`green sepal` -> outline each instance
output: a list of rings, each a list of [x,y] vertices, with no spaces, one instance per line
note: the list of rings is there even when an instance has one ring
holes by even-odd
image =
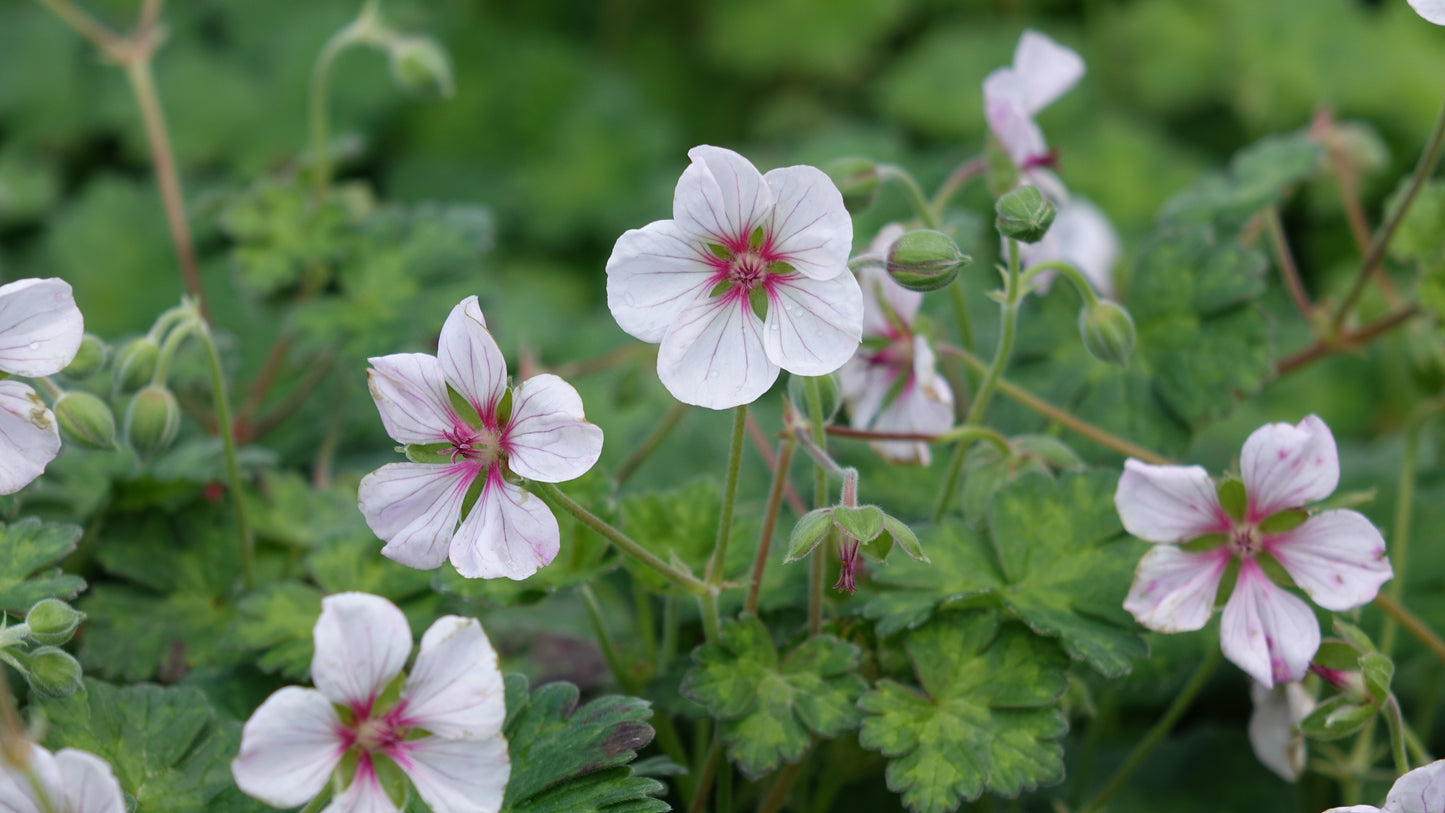
[[[449,453],[456,447],[451,443],[445,441],[440,443],[420,444],[407,444],[403,449],[408,460],[413,463],[430,464],[447,464],[452,462]]]
[[[795,561],[808,555],[827,538],[833,529],[832,508],[820,508],[810,512],[799,519],[790,535],[788,552],[784,563]]]
[[[498,402],[495,412],[495,425],[498,427],[506,427],[510,420],[513,409],[513,389],[510,387],[504,387],[503,393]]]
[[[1321,643],[1312,661],[1323,668],[1341,672],[1348,672],[1358,669],[1361,659],[1360,653],[1347,643],[1334,639],[1327,639]]]
[[[379,783],[387,797],[400,809],[406,809],[409,793],[409,785],[406,775],[397,763],[383,754],[375,753],[372,756],[372,764]]]
[[[449,402],[455,413],[459,416],[470,426],[475,429],[480,429],[482,425],[482,419],[476,408],[472,406],[462,394],[448,384],[447,391]]]
[[[1181,550],[1193,553],[1202,552],[1215,549],[1229,542],[1230,536],[1224,533],[1213,533],[1198,537],[1180,545]]]
[[[1332,620],[1333,630],[1338,636],[1362,655],[1379,651],[1370,638],[1361,628],[1335,615]]]
[[[794,266],[784,261],[773,261],[768,266],[768,272],[774,276],[789,277],[798,273]]]
[[[847,506],[841,505],[832,508],[831,517],[835,526],[850,536],[865,544],[876,539],[883,530],[884,512],[874,505],[856,506]]]
[[[1295,529],[1304,523],[1310,516],[1306,510],[1296,508],[1280,511],[1268,517],[1259,524],[1259,530],[1266,534],[1279,534]]]
[[[1220,503],[1227,514],[1237,521],[1243,521],[1246,514],[1248,500],[1245,486],[1239,478],[1227,477],[1218,482],[1217,492]]]
[[[760,225],[754,229],[749,238],[749,249],[754,252],[759,251],[763,246],[766,239],[766,230]]]
[[[74,694],[82,688],[82,670],[78,661],[68,653],[56,646],[39,646],[27,652],[15,650],[10,653],[25,669],[25,677],[32,692],[42,697],[57,698]]]
[[[712,243],[707,243],[707,250],[719,259],[726,261],[731,261],[734,255],[732,251],[720,244]]]
[[[488,471],[483,471],[473,479],[464,497],[459,516],[464,520],[468,515],[477,502],[490,475]]]
[[[930,561],[923,551],[917,536],[907,524],[896,518],[885,514],[883,520],[883,528],[881,536],[885,536],[902,548],[907,555],[916,561],[926,563]]]
[[[709,292],[708,297],[715,298],[723,294],[733,287],[733,282],[727,279],[723,279],[714,286]]]
[[[1374,706],[1353,704],[1344,694],[1332,698],[1319,705],[1300,722],[1300,730],[1311,739],[1329,741],[1349,736],[1360,730],[1378,712]]]
[[[1383,706],[1390,693],[1391,684],[1394,673],[1394,662],[1383,653],[1371,652],[1360,657],[1358,663],[1369,696],[1376,706]]]
[[[755,315],[761,320],[766,320],[768,312],[770,299],[766,288],[759,286],[749,291],[748,296],[750,306]]]

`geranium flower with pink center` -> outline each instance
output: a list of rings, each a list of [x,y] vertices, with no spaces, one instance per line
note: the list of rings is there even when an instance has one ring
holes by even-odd
[[[495,653],[477,620],[444,615],[425,632],[411,673],[402,675],[413,645],[410,628],[400,609],[382,597],[362,593],[342,593],[325,598],[313,633],[315,652],[310,669],[315,689],[292,686],[279,689],[258,707],[243,728],[239,755],[232,763],[232,774],[242,792],[277,808],[305,805],[331,786],[331,801],[322,813],[393,813],[405,800],[390,796],[384,784],[398,769],[435,813],[493,813],[500,808],[511,770],[506,741],[501,732],[505,716],[504,688]]]
[[[1229,508],[1220,499],[1238,480],[1217,487],[1202,466],[1155,466],[1129,458],[1115,494],[1116,508],[1127,532],[1157,545],[1141,561],[1124,607],[1143,625],[1159,632],[1191,631],[1204,627],[1212,614],[1219,585],[1231,561],[1238,561],[1238,577],[1221,619],[1221,645],[1224,655],[1265,687],[1302,679],[1321,641],[1318,623],[1310,605],[1274,582],[1263,563],[1276,562],[1317,605],[1333,611],[1347,611],[1371,602],[1392,573],[1381,534],[1368,519],[1354,510],[1326,510],[1305,517],[1302,507],[1331,495],[1339,481],[1338,453],[1330,429],[1312,414],[1295,426],[1283,423],[1267,424],[1251,434],[1243,446],[1240,463],[1244,500],[1229,499]],[[1193,540],[1200,549],[1184,550],[1179,544]]]
[[[1438,813],[1445,808],[1445,760],[1438,760],[1425,766],[1409,771],[1397,779],[1389,792],[1382,808],[1369,805],[1356,805],[1332,808],[1324,813]]]
[[[994,70],[984,79],[983,90],[985,118],[993,135],[1019,171],[1019,184],[1037,186],[1050,200],[1061,201],[1067,197],[1062,184],[1050,169],[1057,162],[1035,120],[1037,114],[1074,86],[1084,76],[1085,66],[1078,54],[1036,31],[1025,30],[1015,50],[1012,66]]]
[[[852,224],[839,191],[823,172],[807,165],[779,168],[762,175],[748,160],[728,149],[699,145],[688,152],[692,162],[676,185],[672,218],[626,232],[618,240],[606,266],[609,309],[624,331],[646,342],[659,343],[658,372],[663,384],[679,401],[720,410],[752,402],[769,389],[782,369],[808,377],[837,371],[859,346],[863,314],[862,294],[847,265],[852,239]]]
[[[23,279],[0,286],[0,373],[29,377],[47,376],[60,372],[73,361],[83,338],[83,318],[74,301],[71,286],[59,278]],[[39,476],[60,451],[61,442],[54,415],[29,385],[16,380],[0,380],[0,495],[15,493]]]
[[[864,294],[863,342],[857,353],[839,370],[842,397],[848,406],[851,424],[854,428],[896,433],[940,434],[952,428],[954,419],[954,398],[948,383],[936,371],[934,353],[926,337],[915,332],[913,325],[924,294],[910,291],[893,281],[882,268],[890,245],[903,234],[903,227],[894,224],[882,230],[865,257],[877,260],[862,267],[857,275]],[[922,441],[888,440],[869,443],[881,457],[896,463],[928,465],[930,461],[929,445]]]
[[[410,462],[389,464],[364,477],[359,486],[359,507],[372,530],[387,543],[381,553],[396,561],[419,569],[433,569],[449,559],[465,577],[524,579],[555,559],[560,547],[559,525],[545,503],[513,482],[513,475],[541,482],[560,482],[582,476],[599,458],[604,435],[600,428],[586,421],[577,390],[553,374],[538,375],[509,390],[505,362],[473,295],[455,306],[442,328],[437,356],[412,353],[370,358],[369,386],[389,436],[407,446]]]
[[[66,747],[53,754],[38,745],[29,745],[29,766],[15,766],[0,757],[0,811],[7,813],[127,813],[120,785],[108,763],[90,752]],[[31,778],[33,774],[45,798],[43,803]]]

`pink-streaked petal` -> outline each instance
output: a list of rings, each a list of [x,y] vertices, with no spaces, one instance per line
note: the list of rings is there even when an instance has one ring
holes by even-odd
[[[773,192],[753,164],[733,150],[706,145],[690,149],[688,155],[692,162],[679,179],[674,196],[674,219],[681,230],[691,236],[706,237],[735,251],[746,247],[752,232],[759,227],[768,225],[774,201]]]
[[[1095,290],[1107,297],[1112,297],[1114,292],[1112,271],[1120,254],[1119,241],[1109,221],[1097,207],[1081,198],[1073,198],[1059,205],[1054,223],[1043,239],[1033,244],[1020,244],[1020,256],[1022,267],[1028,268],[1046,261],[1062,261],[1077,267],[1093,285]],[[1041,291],[1046,291],[1053,274],[1039,276]]]
[[[681,312],[662,340],[657,363],[659,378],[671,394],[682,402],[714,409],[726,409],[754,401],[769,389],[777,378],[779,369],[765,351],[762,322],[755,315],[746,299],[735,300],[725,295],[698,301]]]
[[[421,797],[435,813],[494,813],[500,809],[510,775],[508,744],[500,733],[480,740],[448,740],[437,737],[428,737],[403,743],[404,753],[397,758]]]
[[[406,617],[394,604],[382,597],[360,592],[347,592],[325,597],[322,601],[322,610],[313,632],[315,651],[311,666],[312,680],[318,690],[330,701],[364,713],[388,683],[400,673],[412,649],[412,636]]]
[[[619,326],[627,333],[645,342],[658,343],[681,311],[708,293],[714,269],[699,252],[706,249],[688,238],[671,219],[651,223],[641,229],[629,230],[618,239],[606,265],[608,306]]]
[[[858,351],[862,336],[863,296],[856,278],[851,274],[841,274],[831,279],[821,280],[792,276],[772,287],[768,312],[763,331],[764,350],[769,360],[791,373],[807,376],[823,375],[837,370]]]
[[[50,461],[58,455],[61,443],[54,415],[30,386],[18,380],[0,381],[0,495],[15,493],[41,475]]]
[[[1172,543],[1190,540],[1208,534],[1228,531],[1233,525],[1219,502],[1215,486],[1205,469],[1199,466],[1170,466],[1149,464],[1131,458],[1125,461],[1125,470],[1119,481],[1114,501],[1124,528],[1132,535],[1155,543]]]
[[[881,432],[928,434],[942,434],[953,426],[954,410],[951,391],[941,377],[935,377],[930,387],[923,386],[915,376],[879,414],[872,428]],[[921,441],[877,441],[869,444],[879,455],[890,462],[928,466],[931,462],[929,444]]]
[[[1296,782],[1303,771],[1306,755],[1306,745],[1303,733],[1299,729],[1299,723],[1315,708],[1315,701],[1299,682],[1292,682],[1271,689],[1251,680],[1251,696],[1253,708],[1248,724],[1248,738],[1259,761],[1285,781]]]
[[[864,336],[895,338],[900,331],[889,318],[889,309],[905,329],[910,328],[922,302],[923,294],[909,290],[895,282],[881,265],[867,265],[858,272],[857,279],[863,295],[864,309],[862,332]]]
[[[899,376],[903,374],[895,365],[865,360],[863,351],[847,362],[839,371],[841,395],[848,407],[851,426],[856,429],[870,429],[883,405],[884,400]]]
[[[126,813],[126,808],[119,783],[109,763],[92,753],[67,747],[56,753],[55,758],[61,781],[61,795],[67,810],[76,813]]]
[[[812,166],[793,166],[769,171],[764,177],[776,200],[764,250],[779,256],[802,275],[815,279],[829,279],[847,272],[853,237],[852,220],[844,205],[841,193],[825,173]]]
[[[1361,514],[1351,510],[1329,510],[1313,516],[1291,531],[1266,537],[1263,542],[1265,550],[1275,557],[1297,584],[1320,606],[1333,611],[1346,611],[1362,606],[1375,598],[1381,586],[1393,577],[1383,537],[1373,523]]]
[[[73,361],[81,343],[84,331],[82,315],[75,303],[70,285],[59,278],[23,279],[0,286],[0,372],[30,377],[46,376],[60,372]]]
[[[555,375],[545,374],[528,379],[514,390],[512,415],[502,439],[503,448],[508,452],[508,467],[524,478],[546,482],[562,482],[581,476],[595,464],[600,455],[603,442],[603,430],[585,420],[582,400],[574,387]]]
[[[1141,625],[1158,632],[1173,633],[1197,630],[1203,627],[1212,615],[1219,584],[1230,559],[1230,552],[1223,548],[1197,553],[1187,552],[1170,545],[1158,545],[1147,552],[1140,562],[1124,606]]]
[[[1387,797],[1384,813],[1434,813],[1445,809],[1445,760],[1438,760],[1427,765],[1408,772],[1396,780]]]
[[[447,318],[440,334],[437,359],[444,377],[486,421],[492,420],[506,387],[507,373],[504,357],[487,327],[476,296],[469,296],[456,305]]]
[[[398,813],[398,807],[381,786],[370,761],[362,761],[354,779],[342,793],[334,798],[321,813]]]
[[[1221,646],[1224,656],[1268,689],[1276,684],[1302,680],[1320,644],[1320,634],[1317,619],[1307,603],[1272,582],[1255,560],[1247,559],[1242,561],[1236,586],[1223,611],[1221,626]]]
[[[1267,424],[1254,431],[1245,441],[1240,458],[1241,474],[1249,499],[1247,520],[1257,522],[1279,511],[1296,508],[1329,496],[1339,484],[1339,465],[1336,445],[1329,427],[1316,415],[1308,415],[1296,427],[1285,423]]]
[[[419,653],[402,691],[405,702],[403,724],[409,727],[420,727],[442,738],[474,740],[498,735],[505,718],[504,686],[496,654],[479,622],[472,618],[445,616],[433,623],[422,637]]]
[[[453,539],[450,552],[451,561],[461,575],[468,578],[496,578],[525,579],[552,561],[560,549],[560,529],[551,511],[540,498],[504,480],[494,467],[477,502]]]
[[[1043,134],[1027,108],[1026,92],[1017,75],[1010,69],[996,69],[987,76],[983,84],[984,109],[985,117],[991,131],[1005,152],[1016,165],[1025,165],[1030,159],[1044,156],[1048,150]]]
[[[273,807],[288,808],[305,804],[322,792],[348,744],[344,738],[342,725],[330,700],[317,690],[291,686],[280,689],[265,700],[244,725],[239,753],[231,765],[233,777],[241,791]]]
[[[1409,4],[1421,17],[1430,22],[1439,25],[1445,25],[1445,0],[1408,0]]]
[[[1025,30],[1014,52],[1013,70],[1021,86],[1026,110],[1029,115],[1035,115],[1069,90],[1084,76],[1085,68],[1082,58],[1073,50],[1061,45],[1042,33],[1032,30]]]
[[[371,530],[386,543],[382,551],[385,556],[404,565],[420,569],[433,569],[445,561],[468,488],[479,472],[476,465],[464,461],[453,464],[391,463],[363,477],[358,490],[359,508]]]
[[[1381,813],[1381,809],[1370,805],[1353,805],[1346,807],[1338,807],[1329,809],[1324,813]]]
[[[451,404],[446,387],[447,382],[441,366],[436,357],[424,354],[407,353],[369,358],[373,369],[367,370],[368,386],[388,435],[397,441],[406,444],[428,444],[446,441],[448,433],[462,425]]]

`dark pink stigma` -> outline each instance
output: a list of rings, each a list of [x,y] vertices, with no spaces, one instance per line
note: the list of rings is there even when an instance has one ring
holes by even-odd
[[[1020,168],[1025,170],[1042,167],[1046,168],[1055,169],[1058,167],[1058,153],[1057,148],[1051,148],[1048,152],[1042,155],[1036,155],[1028,157],[1023,163]]]
[[[851,594],[856,592],[856,575],[859,568],[858,541],[853,539],[850,543],[840,543],[841,566],[839,580],[834,584],[834,589]]]

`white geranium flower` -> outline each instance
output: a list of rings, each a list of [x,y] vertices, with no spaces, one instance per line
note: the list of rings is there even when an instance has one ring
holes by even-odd
[[[9,813],[125,813],[126,809],[120,786],[109,764],[90,752],[67,747],[53,754],[38,745],[31,745],[29,770],[0,761],[0,812]],[[32,771],[45,795],[48,807],[38,798],[29,775]]]
[[[59,278],[24,279],[0,286],[0,373],[29,377],[48,376],[62,371],[74,358],[84,335],[83,318],[74,301],[70,285]],[[15,493],[39,476],[58,453],[61,445],[54,414],[28,384],[11,380],[0,381],[0,495]]]

